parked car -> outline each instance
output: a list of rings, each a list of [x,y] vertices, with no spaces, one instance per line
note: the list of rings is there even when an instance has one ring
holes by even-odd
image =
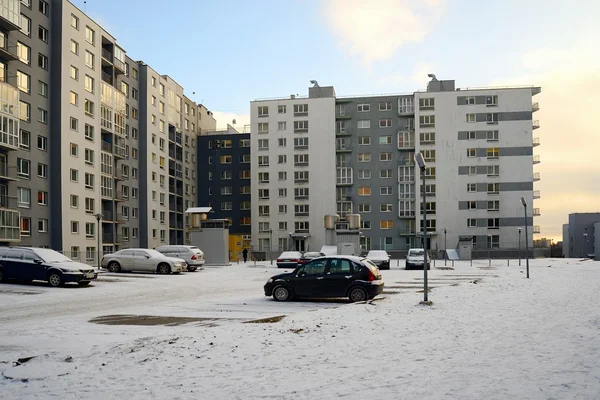
[[[313,259],[320,257],[326,256],[327,255],[321,252],[305,252],[300,259],[297,265],[301,265],[305,264]]]
[[[298,251],[283,251],[277,259],[276,263],[279,268],[296,268],[302,256],[302,253]]]
[[[0,247],[0,281],[3,282],[9,279],[17,279],[22,281],[29,282],[36,280],[43,281],[47,281],[51,286],[56,287],[61,286],[66,283],[75,282],[82,286],[88,285],[92,280],[97,279],[97,273],[94,268],[86,264],[76,262],[65,256],[57,251],[45,248],[21,247]]]
[[[185,261],[179,258],[169,257],[155,250],[149,249],[142,249],[135,248],[120,250],[114,253],[103,256],[101,263],[102,267],[107,269],[111,272],[130,271],[135,271],[156,272],[160,274],[168,274],[172,273],[177,274],[187,269],[187,265]]]
[[[389,270],[390,268],[390,262],[391,256],[384,250],[372,250],[368,252],[366,257],[370,260],[382,270],[384,269]]]
[[[163,246],[158,246],[155,250],[169,257],[173,257],[183,259],[187,264],[187,271],[193,272],[199,269],[203,269],[205,262],[204,258],[204,254],[197,246],[177,245],[167,245]]]
[[[416,269],[423,269],[424,267],[425,250],[422,248],[416,248],[412,249],[409,249],[406,259],[405,264],[405,269],[407,270],[415,268]],[[430,270],[430,260],[428,257],[427,265],[427,269]]]
[[[273,276],[267,282],[264,287],[265,296],[271,296],[278,301],[287,301],[293,298],[327,298],[348,297],[352,302],[363,301],[375,297],[383,292],[384,282],[377,266],[368,259],[354,256],[327,256],[314,259],[303,265],[299,266],[292,272]]]

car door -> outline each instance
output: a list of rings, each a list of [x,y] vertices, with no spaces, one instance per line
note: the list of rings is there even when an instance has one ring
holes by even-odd
[[[6,278],[17,279],[26,279],[26,273],[23,272],[21,265],[22,255],[22,251],[17,249],[9,249],[9,251],[4,255],[3,262],[4,271]]]
[[[323,287],[331,296],[338,297],[345,297],[349,286],[353,280],[354,276],[353,268],[351,262],[347,259],[338,258],[334,259],[330,259],[328,267],[325,274]]]
[[[118,260],[121,266],[121,269],[125,271],[134,271],[135,269],[135,252],[132,250],[123,250],[117,257]]]
[[[309,262],[299,269],[293,281],[293,285],[294,293],[299,296],[310,297],[317,297],[323,295],[323,282],[328,259],[320,259],[318,260],[314,260]]]
[[[22,256],[22,261],[21,263],[23,272],[29,277],[22,279],[31,280],[46,280],[47,276],[47,269],[45,265],[42,261],[40,257],[32,251],[28,250],[24,250]]]
[[[150,257],[149,253],[143,250],[136,250],[134,260],[135,267],[137,271],[143,271],[147,272],[155,270],[155,260]]]

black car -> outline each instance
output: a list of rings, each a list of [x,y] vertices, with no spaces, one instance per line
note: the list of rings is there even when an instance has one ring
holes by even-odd
[[[86,264],[76,262],[54,250],[43,248],[15,247],[0,247],[0,283],[10,279],[14,279],[28,282],[36,280],[47,281],[52,287],[57,287],[69,282],[75,282],[82,286],[88,285],[90,281],[97,278],[97,273],[94,268]]]
[[[353,256],[328,256],[314,259],[303,265],[296,268],[293,272],[277,275],[270,278],[264,286],[265,296],[273,296],[276,301],[289,301],[292,297],[301,298],[323,298],[330,297],[334,298],[347,297],[354,302],[370,299],[382,293],[384,285],[379,269],[369,259]]]

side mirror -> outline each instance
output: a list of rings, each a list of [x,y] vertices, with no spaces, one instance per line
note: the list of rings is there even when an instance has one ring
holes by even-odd
[[[33,263],[40,264],[44,262],[40,259],[34,259],[33,261],[35,262]]]
[[[148,259],[151,257],[148,255],[146,255],[145,258]]]

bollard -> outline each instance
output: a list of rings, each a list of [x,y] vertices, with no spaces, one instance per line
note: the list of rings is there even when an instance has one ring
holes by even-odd
[[[452,267],[454,267],[454,260],[452,260]]]
[[[510,266],[510,259],[508,259],[507,262],[507,266]]]
[[[399,259],[397,259],[397,266],[399,266]]]
[[[472,262],[473,260],[471,258],[470,262],[471,268],[472,266]]]
[[[436,258],[435,260],[434,258],[433,263],[434,269],[436,265]]]

